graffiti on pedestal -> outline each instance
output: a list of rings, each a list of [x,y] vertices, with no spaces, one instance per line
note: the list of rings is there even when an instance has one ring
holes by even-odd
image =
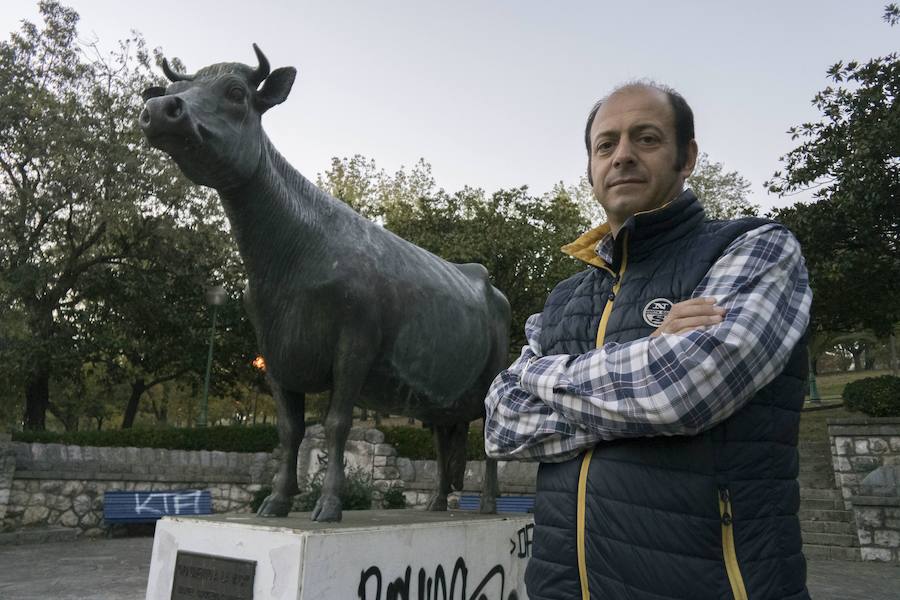
[[[403,576],[384,582],[380,566],[373,565],[361,572],[358,590],[358,600],[519,600],[519,594],[515,589],[507,590],[506,572],[502,564],[496,564],[491,568],[476,582],[472,576],[474,584],[470,589],[470,570],[463,557],[458,557],[450,572],[442,565],[437,565],[432,572],[424,567],[418,569],[417,576],[413,579],[413,566],[407,564]],[[534,525],[530,523],[517,530],[515,537],[509,539],[511,547],[509,554],[521,559],[528,558],[531,554],[532,540]]]
[[[375,565],[361,572],[358,594],[360,600],[518,600],[518,593],[512,589],[506,594],[506,580],[504,567],[498,564],[491,568],[477,583],[471,593],[467,593],[469,570],[463,557],[459,557],[456,561],[449,579],[443,566],[439,564],[432,575],[423,568],[418,569],[417,585],[413,587],[411,566],[406,567],[404,576],[387,583],[386,589],[382,585],[382,576],[380,568]],[[369,595],[369,579],[374,580],[374,595]],[[416,596],[410,595],[414,591],[418,592]],[[381,596],[384,588],[385,595]]]

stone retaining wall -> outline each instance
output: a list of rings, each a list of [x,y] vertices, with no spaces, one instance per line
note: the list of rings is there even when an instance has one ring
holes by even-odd
[[[896,497],[870,496],[854,496],[854,512],[859,540],[862,560],[869,560],[891,562],[900,562],[900,498]]]
[[[47,525],[75,528],[89,535],[98,535],[104,532],[102,499],[104,491],[163,491],[185,489],[209,489],[214,512],[248,512],[254,493],[272,483],[279,453],[248,453],[127,448],[82,447],[69,445],[10,442],[8,434],[0,438],[0,530]],[[372,482],[375,508],[381,507],[384,493],[391,488],[401,488],[410,508],[423,508],[435,489],[436,461],[414,460],[398,457],[395,449],[384,441],[384,434],[375,429],[352,428],[346,445],[345,471],[362,473]],[[323,427],[308,427],[298,455],[298,476],[301,486],[324,469],[327,459]],[[500,461],[498,470],[501,495],[533,494],[537,464]],[[481,493],[484,461],[468,461],[463,494]]]
[[[424,507],[435,488],[436,464],[434,460],[412,460],[402,457],[397,459],[397,466],[405,485],[405,496],[409,505],[415,507]],[[538,464],[510,461],[499,461],[498,466],[498,478],[501,495],[533,495],[535,491],[535,484]],[[485,462],[469,460],[466,464],[466,470],[463,494],[480,494],[482,490]]]
[[[861,482],[869,473],[882,466],[900,464],[900,418],[883,418],[861,417],[856,418],[828,419],[828,428],[836,483],[841,490],[847,510],[852,507],[852,497],[859,495]]]
[[[900,487],[892,490],[877,489],[865,484],[864,480],[879,468],[900,465],[900,418],[860,418],[828,419],[828,427],[836,483],[841,491],[845,506],[849,510],[853,509],[862,560],[891,561],[900,561]]]
[[[247,511],[254,493],[264,485],[271,484],[276,462],[270,453],[245,453],[210,451],[191,451],[142,448],[109,448],[51,444],[8,442],[0,445],[0,457],[11,454],[15,463],[7,502],[0,502],[3,529],[15,529],[28,526],[51,525],[76,528],[89,535],[98,535],[104,532],[102,499],[104,491],[156,491],[186,489],[205,489],[210,490],[214,512]]]
[[[397,466],[397,453],[394,447],[384,442],[384,434],[376,429],[352,428],[349,434],[344,456],[345,473],[350,474],[356,472],[365,475],[371,482],[374,489],[373,496],[373,508],[380,508],[383,494],[392,487],[403,489],[405,485]],[[298,454],[298,479],[302,490],[305,481],[309,481],[324,470],[328,459],[325,441],[324,429],[320,424],[307,429]]]
[[[13,476],[15,469],[15,455],[10,442],[11,436],[8,434],[0,434],[0,524],[2,524],[6,516],[8,504],[13,484]]]

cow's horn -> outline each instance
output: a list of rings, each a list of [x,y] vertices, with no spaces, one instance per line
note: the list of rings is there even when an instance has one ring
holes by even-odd
[[[267,78],[270,72],[270,65],[268,60],[258,46],[254,42],[253,47],[257,57],[259,65],[250,76],[250,81],[253,86],[257,86]]]
[[[165,57],[162,61],[162,67],[163,71],[166,76],[171,82],[184,81],[188,81],[192,80],[196,75],[189,75],[176,72],[171,69]]]

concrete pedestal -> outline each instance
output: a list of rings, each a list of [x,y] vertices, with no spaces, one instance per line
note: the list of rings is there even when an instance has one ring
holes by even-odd
[[[455,600],[459,599],[522,600],[527,598],[523,581],[525,567],[531,554],[533,520],[530,515],[482,515],[465,512],[432,513],[415,510],[345,511],[342,523],[316,523],[309,520],[309,513],[295,513],[286,518],[268,519],[239,514],[198,517],[165,517],[156,527],[146,600],[171,600],[177,557],[204,555],[257,563],[252,566],[252,599],[303,600]],[[229,587],[228,579],[242,577],[237,571],[213,565],[209,568],[193,566],[190,582],[182,586],[177,596],[221,600],[249,597],[250,590]],[[182,563],[179,580],[184,581],[187,573]],[[212,561],[227,565],[228,560]]]

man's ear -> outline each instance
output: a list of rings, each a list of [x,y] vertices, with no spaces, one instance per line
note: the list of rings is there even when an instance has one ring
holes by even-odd
[[[291,67],[282,67],[271,72],[264,82],[262,87],[256,94],[256,103],[260,113],[264,112],[270,108],[285,101],[293,85],[297,72],[295,68]]]
[[[154,86],[146,89],[141,93],[142,98],[145,102],[152,98],[161,96],[165,95],[165,88],[160,86]]]
[[[684,166],[681,170],[681,174],[686,178],[691,175],[695,167],[698,156],[698,146],[695,139],[691,139],[687,146],[686,158]]]

